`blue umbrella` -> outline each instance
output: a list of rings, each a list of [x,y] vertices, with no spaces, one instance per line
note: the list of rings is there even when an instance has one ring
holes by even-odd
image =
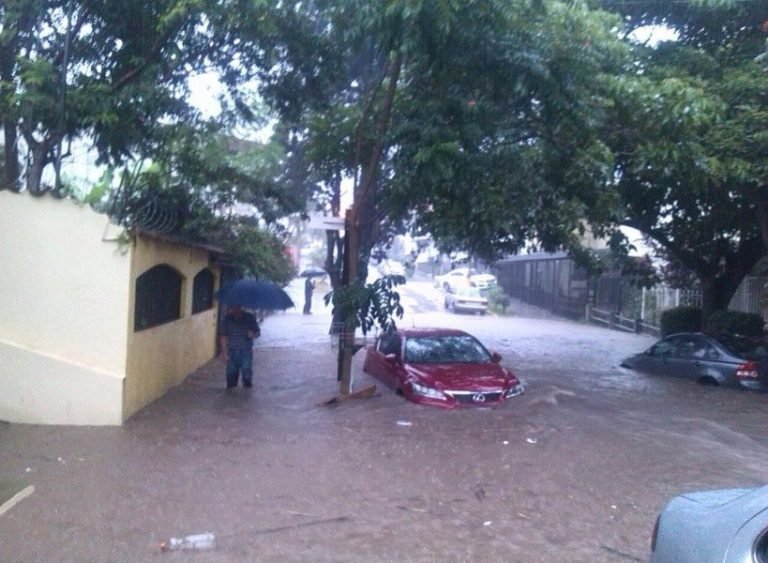
[[[317,267],[312,266],[300,272],[300,277],[318,277],[327,275],[327,273],[324,269]]]
[[[268,281],[252,279],[242,279],[227,284],[215,293],[221,304],[232,306],[239,306],[252,309],[270,310],[275,309],[285,309],[294,307],[294,303],[285,291],[274,283]]]

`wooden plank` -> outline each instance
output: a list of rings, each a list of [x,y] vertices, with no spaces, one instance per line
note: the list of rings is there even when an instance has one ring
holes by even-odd
[[[24,481],[16,480],[17,481],[0,480],[0,516],[9,510],[19,502],[34,492],[34,486],[30,485]]]
[[[374,384],[356,391],[351,392],[346,394],[342,393],[322,402],[321,405],[332,405],[351,399],[355,399],[370,398],[374,396],[376,391],[376,385]]]

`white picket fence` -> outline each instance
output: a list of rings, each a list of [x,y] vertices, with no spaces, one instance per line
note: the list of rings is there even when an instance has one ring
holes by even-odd
[[[608,325],[614,328],[628,331],[657,333],[660,326],[661,315],[666,310],[683,305],[702,306],[702,291],[696,290],[675,289],[661,284],[651,288],[623,288],[619,310],[609,310],[602,306],[588,307],[587,316],[590,321]],[[765,317],[767,312],[763,304],[768,293],[768,278],[751,276],[745,279],[732,299],[729,306],[730,310],[761,314]]]

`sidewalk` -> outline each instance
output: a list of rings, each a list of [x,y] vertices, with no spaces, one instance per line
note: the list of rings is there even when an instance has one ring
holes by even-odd
[[[189,376],[183,383],[129,419],[122,428],[62,427],[0,424],[0,480],[30,483],[35,491],[0,515],[0,561],[146,561],[159,555],[158,545],[171,537],[211,531],[217,535],[217,549],[196,555],[195,561],[261,561],[344,560],[331,554],[314,551],[319,536],[348,527],[351,512],[339,490],[350,468],[343,458],[334,459],[334,444],[346,434],[344,418],[356,408],[340,410],[318,405],[336,394],[336,353],[328,335],[330,312],[324,308],[304,317],[299,308],[266,317],[254,354],[254,390],[224,391],[224,364],[214,359]],[[169,562],[189,554],[163,553]],[[321,467],[310,460],[315,457],[324,459]]]

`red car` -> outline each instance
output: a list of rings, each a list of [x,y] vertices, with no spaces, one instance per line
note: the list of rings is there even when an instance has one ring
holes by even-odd
[[[523,385],[512,372],[500,365],[501,356],[497,353],[491,353],[473,336],[461,330],[436,328],[408,328],[382,334],[376,340],[375,345],[368,347],[363,370],[395,389],[397,393],[416,403],[449,408],[465,406],[490,406],[502,404],[509,398],[521,395],[524,391]]]

